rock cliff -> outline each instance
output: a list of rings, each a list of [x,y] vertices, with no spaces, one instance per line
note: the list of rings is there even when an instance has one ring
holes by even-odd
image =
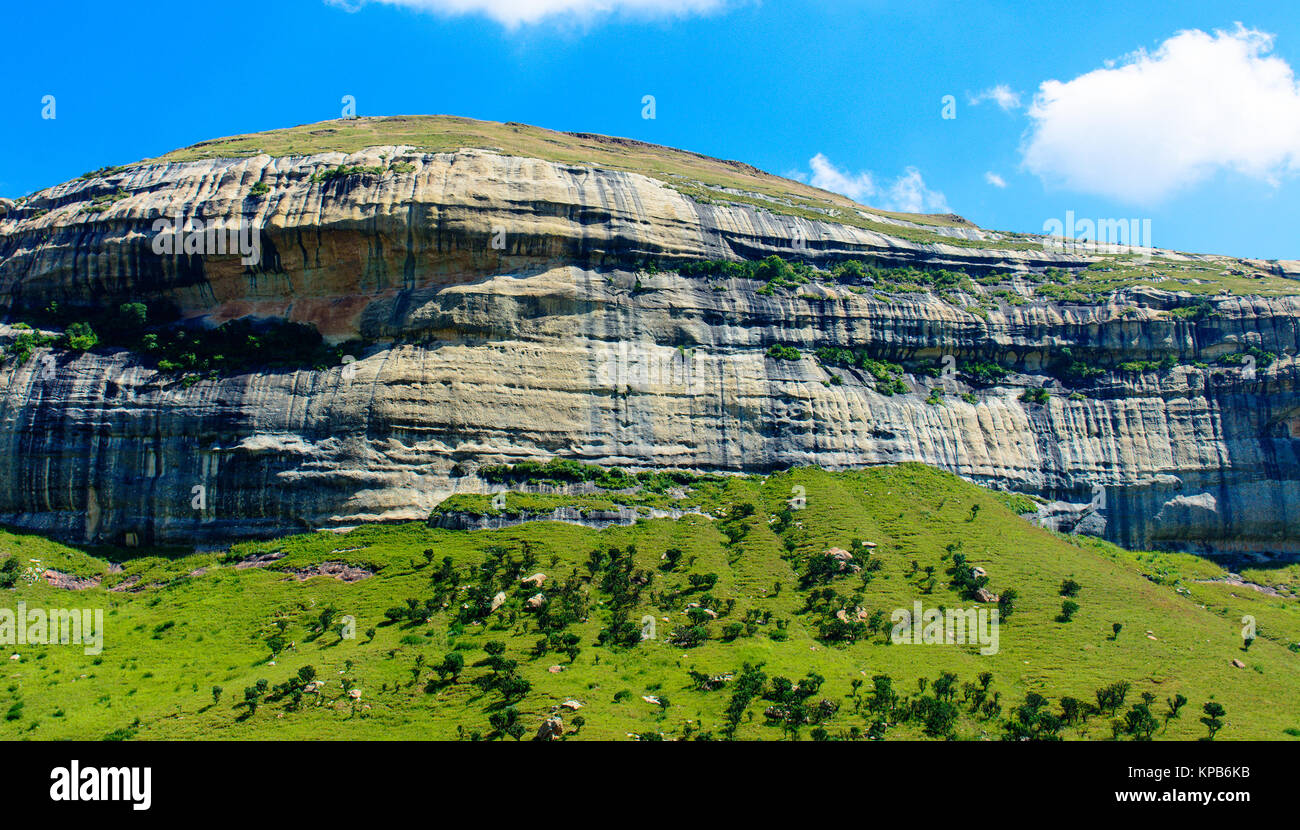
[[[341,365],[178,377],[131,350],[41,348],[0,368],[0,521],[86,542],[212,544],[235,537],[382,520],[424,519],[451,492],[485,492],[474,466],[559,457],[628,468],[763,472],[799,464],[836,468],[920,460],[982,483],[1042,497],[1044,522],[1093,530],[1129,547],[1168,546],[1210,552],[1294,554],[1300,546],[1300,399],[1294,390],[1300,298],[1284,292],[1193,295],[1135,284],[1073,301],[1036,291],[1034,275],[1109,259],[1049,250],[1037,239],[985,231],[955,219],[908,218],[772,195],[769,176],[750,189],[666,173],[520,155],[498,148],[377,144],[348,152],[157,160],[89,175],[0,207],[0,299],[11,323],[0,334],[12,341],[26,312],[56,303],[63,311],[166,298],[189,320],[209,326],[240,318],[281,318],[313,324],[330,342],[363,342]],[[780,291],[750,279],[684,277],[673,264],[699,260],[752,260],[774,254],[824,267],[849,258],[1007,276],[999,289],[971,282],[952,292],[884,290],[821,279]],[[886,394],[869,372],[821,364],[811,353],[826,346],[861,348],[904,365],[909,393]],[[924,368],[945,366],[945,358],[998,362],[1010,374],[983,388]],[[1082,395],[1050,368],[1064,349],[1076,360],[1108,369]],[[224,254],[207,238],[159,253],[158,235],[179,217],[181,232],[233,231]],[[1250,372],[1214,361],[1251,348],[1276,358]],[[1219,271],[1227,260],[1161,252],[1160,263]],[[1114,371],[1124,361],[1165,361],[1162,371]],[[1235,263],[1246,271],[1274,268],[1269,280],[1286,282],[1286,265]],[[802,360],[769,357],[774,343],[800,350]],[[255,245],[250,259],[235,244],[240,228]],[[1198,315],[1180,313],[1195,299],[1207,307]],[[1024,401],[1026,388],[1049,393]]]

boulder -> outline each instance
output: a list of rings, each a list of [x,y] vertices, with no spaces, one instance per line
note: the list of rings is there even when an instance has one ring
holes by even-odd
[[[561,718],[557,716],[552,716],[545,719],[539,728],[536,736],[536,740],[546,741],[558,739],[564,734],[565,730],[563,722]]]
[[[835,561],[837,572],[855,572],[860,570],[860,566],[855,563],[853,555],[849,552],[841,548],[833,547],[827,549],[824,555]]]

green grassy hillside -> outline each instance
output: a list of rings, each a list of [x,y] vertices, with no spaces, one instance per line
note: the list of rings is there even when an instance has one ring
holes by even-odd
[[[1191,740],[1207,735],[1202,706],[1215,701],[1226,710],[1218,740],[1300,736],[1300,627],[1293,569],[1245,572],[1234,586],[1220,567],[1187,555],[1130,553],[1100,542],[1063,538],[1032,526],[1016,514],[1030,505],[918,464],[847,473],[803,469],[763,477],[703,479],[638,503],[703,511],[603,530],[539,521],[498,530],[451,531],[414,524],[306,534],[201,554],[81,551],[30,535],[0,534],[0,547],[23,571],[13,589],[0,591],[0,607],[103,608],[105,647],[97,658],[72,645],[6,647],[0,703],[0,738],[174,739],[531,737],[554,708],[572,699],[582,708],[559,710],[569,739],[851,737],[993,739],[1026,733],[1080,739],[1130,738],[1151,713],[1153,738]],[[978,607],[956,586],[970,576],[962,561],[987,571],[989,591],[1016,591],[1013,612],[1000,625],[998,654],[984,657],[976,645],[892,644],[879,620],[919,599],[926,607]],[[1097,690],[1120,681],[1131,685],[1115,711],[1094,712]],[[35,574],[47,569],[100,582],[95,587],[57,588]],[[861,569],[837,571],[823,555],[830,546],[850,550]],[[464,499],[458,509],[509,515],[523,496],[508,496],[504,511]],[[1059,724],[1064,697],[1082,701],[1088,716]],[[1073,619],[1061,621],[1064,581],[1077,582]],[[1243,650],[1241,616],[1256,617],[1259,638]],[[309,573],[325,563],[347,564],[349,580]],[[1189,700],[1177,718],[1165,720],[1166,700],[1181,694]],[[529,510],[565,503],[564,497],[527,496]],[[355,618],[355,639],[337,628],[345,614]],[[645,615],[654,617],[654,639],[641,640]],[[284,554],[257,567],[238,566],[266,554]],[[539,571],[547,576],[541,588],[520,583]],[[1147,710],[1134,711],[1144,692],[1155,697]],[[325,681],[319,692],[302,688],[308,678]],[[806,505],[792,511],[786,501],[803,494]],[[541,593],[544,607],[530,611],[529,598]]]

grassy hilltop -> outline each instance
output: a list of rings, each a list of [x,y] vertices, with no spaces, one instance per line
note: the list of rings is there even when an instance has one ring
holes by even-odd
[[[423,152],[451,152],[463,149],[484,149],[511,155],[571,164],[597,166],[643,174],[679,186],[693,180],[695,187],[731,188],[785,201],[791,206],[822,212],[852,212],[862,207],[846,197],[769,173],[742,162],[725,160],[642,141],[590,133],[556,131],[514,122],[499,123],[448,115],[401,115],[340,119],[256,133],[213,139],[167,153],[154,161],[180,161],[257,155],[287,156],[334,152],[353,153],[372,146],[404,145]],[[880,215],[936,226],[971,226],[960,217],[938,214],[914,214],[874,211]]]
[[[1300,622],[1295,591],[1297,567],[1243,572],[1235,585],[1219,566],[1185,555],[1128,552],[1102,542],[1053,535],[1018,516],[1033,505],[923,466],[910,464],[842,474],[806,468],[762,477],[696,478],[577,498],[510,493],[503,509],[480,497],[460,497],[445,509],[491,517],[572,505],[588,510],[674,506],[686,513],[603,530],[542,520],[496,530],[445,530],[414,523],[305,534],[208,553],[82,551],[31,535],[0,534],[0,548],[24,573],[0,596],[3,607],[104,608],[104,653],[94,658],[73,645],[7,647],[1,704],[0,737],[39,739],[380,739],[531,738],[556,706],[575,700],[581,709],[559,708],[567,739],[852,737],[994,739],[1011,734],[1097,739],[1138,735],[1187,740],[1206,736],[1202,707],[1212,701],[1226,709],[1218,739],[1283,739],[1300,735]],[[887,619],[896,607],[971,607],[971,566],[987,571],[987,590],[1016,596],[995,656],[981,656],[976,645],[889,644]],[[1099,688],[1129,683],[1123,703],[1095,712]],[[838,570],[823,554],[832,546],[851,551],[860,570]],[[56,587],[37,574],[46,569],[82,579],[79,589]],[[1061,621],[1065,581],[1077,582],[1072,619]],[[1255,616],[1259,639],[1243,650],[1241,617]],[[1080,702],[1088,717],[1060,718],[1066,697]],[[355,618],[355,639],[345,639],[338,628],[344,614]],[[1188,699],[1177,718],[1166,720],[1167,699]],[[640,640],[645,615],[655,618],[655,639]],[[787,506],[799,486],[807,499],[803,510]],[[520,581],[538,572],[547,576],[540,588]]]

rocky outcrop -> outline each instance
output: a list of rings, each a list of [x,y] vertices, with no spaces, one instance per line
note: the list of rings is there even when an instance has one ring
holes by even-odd
[[[1168,313],[1187,299],[1147,288],[1117,292],[1102,304],[997,301],[978,314],[969,295],[885,294],[826,283],[766,294],[748,280],[705,280],[637,269],[645,259],[754,258],[777,252],[825,264],[849,256],[988,271],[1081,265],[1079,257],[993,239],[928,242],[736,204],[704,204],[646,176],[476,151],[433,154],[383,146],[355,154],[150,164],[41,191],[0,216],[0,296],[14,318],[56,300],[63,309],[167,297],[187,316],[212,324],[253,314],[310,322],[335,342],[359,337],[371,343],[345,365],[179,381],[124,351],[45,352],[0,367],[0,520],[83,542],[204,542],[369,521],[425,519],[446,495],[489,489],[457,462],[499,463],[559,456],[596,464],[741,472],[811,464],[834,468],[919,460],[989,485],[1024,491],[1082,508],[1104,493],[1089,527],[1127,546],[1294,553],[1298,542],[1300,400],[1294,389],[1300,298],[1216,297],[1212,315],[1198,320]],[[910,394],[883,395],[864,372],[825,368],[812,359],[774,360],[764,353],[776,342],[808,352],[825,345],[868,347],[881,357],[939,367],[945,355],[1001,361],[1019,372],[992,389],[951,388],[940,406],[925,401],[940,379],[909,375]],[[206,228],[256,231],[258,257],[244,266],[238,253],[155,253],[156,224],[178,213]],[[1166,373],[1113,373],[1081,399],[1071,399],[1043,368],[1060,348],[1096,365],[1173,356],[1179,366]],[[1195,364],[1250,345],[1281,356],[1256,374]],[[1045,404],[1020,400],[1024,387],[1057,388]],[[322,177],[339,166],[365,170]]]

